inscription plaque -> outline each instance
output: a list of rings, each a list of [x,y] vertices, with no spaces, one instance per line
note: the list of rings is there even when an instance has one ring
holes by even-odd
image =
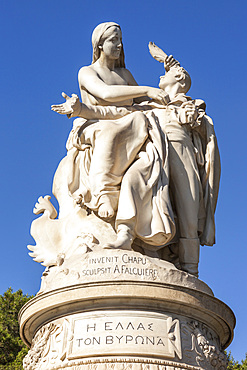
[[[80,275],[83,277],[87,277],[102,276],[107,277],[107,275],[114,276],[120,276],[124,275],[125,277],[143,279],[152,280],[156,280],[158,276],[158,272],[156,268],[154,268],[150,262],[146,257],[140,256],[129,255],[127,252],[122,254],[106,256],[108,255],[100,255],[89,258],[87,262],[87,266],[80,271]]]
[[[69,349],[69,359],[91,356],[120,355],[142,355],[145,353],[151,356],[159,356],[169,358],[174,358],[176,354],[181,359],[181,348],[179,320],[173,320],[172,317],[159,313],[152,313],[144,311],[108,311],[89,314],[81,314],[73,318],[71,324],[72,339]]]

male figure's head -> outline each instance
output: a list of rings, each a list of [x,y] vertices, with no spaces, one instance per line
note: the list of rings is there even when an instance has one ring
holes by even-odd
[[[159,85],[160,89],[162,89],[169,93],[172,91],[175,93],[182,93],[186,94],[189,90],[191,85],[191,80],[190,76],[186,70],[178,65],[174,65],[176,66],[171,67],[167,73],[163,76],[160,77],[160,81]]]

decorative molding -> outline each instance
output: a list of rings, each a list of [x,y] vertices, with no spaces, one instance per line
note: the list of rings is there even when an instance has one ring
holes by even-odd
[[[54,364],[55,366],[66,358],[67,352],[67,347],[71,339],[71,336],[69,332],[69,321],[66,319],[61,319],[43,326],[36,334],[32,342],[32,345],[28,353],[25,357],[23,361],[23,366],[24,370],[33,370],[50,369]]]
[[[202,323],[193,320],[182,325],[182,332],[185,336],[185,346],[183,350],[184,357],[189,361],[194,358],[199,367],[203,369],[224,370],[227,368],[227,357],[221,349],[218,338],[207,326]]]
[[[129,358],[125,357],[104,357],[92,359],[75,360],[54,365],[48,368],[47,367],[43,368],[41,367],[34,369],[45,370],[97,370],[202,370],[202,368],[172,361],[164,360],[159,360],[148,358],[143,358],[133,357]]]

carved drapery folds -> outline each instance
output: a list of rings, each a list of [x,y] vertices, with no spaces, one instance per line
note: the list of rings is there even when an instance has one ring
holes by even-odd
[[[41,289],[35,297],[22,308],[20,315],[20,330],[23,341],[31,347],[24,361],[24,370],[202,370],[223,370],[226,366],[226,359],[222,351],[231,342],[235,320],[231,310],[222,302],[215,299],[212,290],[198,278],[198,269],[200,245],[213,245],[215,241],[214,213],[217,201],[220,173],[220,162],[213,122],[206,114],[204,101],[187,96],[191,83],[190,75],[177,60],[165,53],[153,43],[149,44],[151,55],[164,65],[166,73],[160,79],[159,88],[138,86],[130,72],[125,69],[121,27],[113,21],[97,25],[93,33],[93,63],[80,69],[78,78],[82,101],[73,93],[71,97],[62,92],[65,103],[51,106],[53,111],[75,118],[66,146],[67,154],[60,162],[53,180],[53,194],[59,203],[58,213],[47,195],[38,199],[33,212],[39,216],[32,222],[31,233],[37,245],[27,245],[32,258],[46,267],[42,277]]]

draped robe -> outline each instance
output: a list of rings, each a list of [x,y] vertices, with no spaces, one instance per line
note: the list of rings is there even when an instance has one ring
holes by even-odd
[[[169,181],[169,163],[168,136],[166,132],[166,122],[163,113],[167,108],[158,104],[142,104],[124,108],[112,107],[98,107],[98,112],[103,119],[91,120],[76,119],[67,143],[68,154],[61,162],[54,179],[53,192],[60,204],[60,218],[65,213],[63,205],[69,197],[79,195],[83,197],[84,206],[97,212],[103,194],[109,196],[116,212],[115,224],[117,229],[119,225],[124,224],[130,225],[134,230],[136,237],[152,249],[157,249],[175,241],[176,231],[175,219],[170,197],[171,191]],[[220,172],[220,166],[218,149],[212,121],[204,112],[195,126],[190,131],[188,136],[191,143],[190,156],[195,156],[202,201],[203,217],[198,224],[198,233],[201,245],[213,245],[215,241],[215,231],[214,214],[217,200]],[[181,94],[169,106],[179,106],[180,102],[188,101],[192,99]],[[66,176],[61,187],[61,172]],[[203,102],[194,103],[203,106]]]

